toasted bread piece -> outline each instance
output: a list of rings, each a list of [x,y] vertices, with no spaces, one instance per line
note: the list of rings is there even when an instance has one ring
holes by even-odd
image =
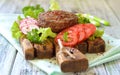
[[[20,42],[25,56],[26,61],[27,60],[32,60],[34,57],[34,49],[32,43],[28,40],[29,39],[24,38],[20,39]]]
[[[85,41],[83,42],[82,42],[76,45],[75,48],[76,48],[81,52],[84,54],[87,53],[87,46],[88,46],[86,41]]]
[[[88,45],[88,53],[96,53],[105,52],[105,41],[101,38],[96,38],[95,40],[91,41],[89,40],[87,41]]]
[[[37,58],[41,59],[46,58],[52,58],[53,56],[54,51],[53,47],[53,43],[49,40],[47,40],[41,43],[37,44],[34,43],[35,53]]]
[[[88,67],[88,60],[85,55],[81,53],[78,49],[67,47],[66,46],[64,52],[66,50],[70,52],[75,58],[70,58],[72,57],[67,54],[63,52],[59,53],[56,54],[56,58],[59,64],[62,71],[65,72],[77,72],[86,71]]]

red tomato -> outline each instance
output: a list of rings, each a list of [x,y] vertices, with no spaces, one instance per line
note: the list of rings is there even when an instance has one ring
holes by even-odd
[[[85,36],[86,38],[84,28],[83,29],[84,25],[83,24],[79,24],[72,27],[77,28],[76,30],[78,31],[78,43],[84,40],[85,40]]]
[[[77,44],[78,39],[77,32],[75,30],[71,29],[65,29],[65,30],[61,32],[56,36],[55,40],[57,43],[59,38],[61,40],[63,45],[66,46],[71,46],[71,47],[75,45],[76,44]],[[66,32],[68,32],[68,40],[66,41],[64,41],[63,34]]]
[[[75,25],[71,27],[66,29],[61,32],[56,36],[55,41],[57,42],[59,38],[61,40],[63,45],[66,46],[75,46],[76,44],[81,42],[87,39],[93,34],[94,34],[95,30],[96,32],[96,27],[92,24],[79,24]],[[68,41],[64,41],[64,40],[63,36],[65,32],[68,32]]]
[[[84,27],[85,32],[86,36],[86,38],[89,38],[93,33],[94,35],[95,30],[96,32],[96,27],[92,24],[85,24]]]

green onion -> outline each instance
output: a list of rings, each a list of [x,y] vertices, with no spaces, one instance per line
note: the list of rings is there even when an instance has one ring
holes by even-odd
[[[95,16],[93,16],[89,14],[84,14],[83,13],[84,17],[91,19],[92,19],[105,25],[105,26],[109,26],[110,24],[108,21],[104,20],[102,20],[102,19]]]
[[[90,23],[94,24],[96,27],[100,27],[100,23],[92,19],[89,19]]]

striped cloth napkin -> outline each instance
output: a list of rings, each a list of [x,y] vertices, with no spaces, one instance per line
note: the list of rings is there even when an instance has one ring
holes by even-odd
[[[93,67],[101,64],[115,60],[120,59],[120,39],[116,39],[109,36],[105,34],[104,33],[103,39],[105,40],[106,44],[106,50],[107,50],[104,54],[100,55],[94,54],[93,55],[91,54],[85,55],[88,57],[89,61],[89,67]],[[0,14],[0,34],[2,34],[18,51],[23,57],[24,55],[22,51],[22,49],[19,43],[20,42],[12,38],[10,30],[11,27],[13,22],[15,21],[18,15],[21,15],[19,14]],[[63,74],[61,75],[66,74],[64,73],[62,73],[58,65],[57,64],[49,63],[53,60],[49,59],[51,60],[47,59],[43,59],[45,60],[34,60],[28,61],[39,68],[45,72],[49,74],[47,75],[54,75]],[[69,73],[66,73],[67,74],[69,75]],[[108,42],[109,40],[109,44]]]

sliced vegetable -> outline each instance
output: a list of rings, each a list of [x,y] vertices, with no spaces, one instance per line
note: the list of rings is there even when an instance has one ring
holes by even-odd
[[[95,33],[96,29],[96,27],[92,24],[85,24],[84,27],[85,32],[86,36],[86,38],[88,38],[93,34]]]
[[[25,17],[29,16],[34,18],[37,19],[39,14],[45,11],[44,10],[40,5],[35,5],[37,6],[27,6],[22,9],[22,11]]]
[[[28,17],[23,19],[20,21],[20,26],[19,26],[21,31],[25,34],[27,34],[27,32],[31,31],[33,29],[39,29],[37,20],[33,19],[35,18]]]
[[[48,36],[49,37],[53,38],[57,35],[51,31],[51,28],[42,28],[38,29],[31,29],[33,30],[27,33],[27,37],[31,42],[35,43],[39,43],[44,41],[47,40]]]
[[[83,16],[89,19],[92,19],[105,25],[105,26],[109,26],[110,24],[108,21],[104,20],[102,20],[102,19],[95,16],[93,16],[89,14],[83,14]]]
[[[66,29],[61,32],[56,36],[55,41],[56,41],[56,43],[59,38],[61,40],[63,45],[66,46],[75,46],[76,44],[81,42],[87,39],[92,35],[95,33],[96,29],[96,27],[92,24],[77,24],[79,25],[75,25],[71,27]],[[68,33],[67,37],[68,35],[67,41],[65,41],[63,37],[64,37],[64,35],[67,31]]]
[[[49,10],[60,10],[61,9],[57,1],[55,0],[50,0],[50,5]]]
[[[90,23],[94,24],[96,27],[100,27],[100,23],[92,19],[88,20],[90,21]]]
[[[80,42],[84,40],[85,40],[86,36],[84,28],[84,24],[80,24],[73,26],[73,30],[74,29],[77,30],[78,34],[78,38],[79,36],[78,41],[79,42]],[[71,26],[71,28],[72,28],[72,27]],[[77,29],[75,29],[75,28],[76,28]]]
[[[66,46],[75,46],[73,45],[77,44],[78,38],[78,34],[76,30],[74,29],[72,29],[68,28],[64,30],[57,35],[55,39],[55,40],[57,44],[59,38],[61,40],[63,45]],[[67,38],[68,37],[67,41],[65,41],[63,37],[65,32],[68,32]]]
[[[23,35],[19,28],[19,24],[15,21],[12,26],[11,28],[12,36],[13,38],[18,39]]]

